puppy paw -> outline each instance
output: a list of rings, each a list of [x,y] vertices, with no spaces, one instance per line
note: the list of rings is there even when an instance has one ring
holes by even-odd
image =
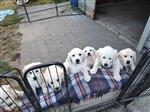
[[[84,77],[86,82],[89,82],[91,80],[91,76],[87,75]]]
[[[114,78],[116,81],[121,81],[121,76],[119,75],[115,75]]]
[[[97,70],[93,69],[91,69],[90,72],[92,74],[96,74]]]

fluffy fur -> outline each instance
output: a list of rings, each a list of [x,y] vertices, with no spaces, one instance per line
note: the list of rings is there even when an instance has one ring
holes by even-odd
[[[64,79],[64,73],[63,68],[62,68],[59,66],[51,65],[53,66],[50,66],[46,69],[44,74],[45,80],[46,82],[50,84],[54,91],[55,90],[59,90],[61,88],[61,84]],[[47,90],[42,90],[45,91]]]
[[[64,61],[64,67],[65,65],[68,74],[73,74],[81,72],[84,74],[85,81],[87,81],[87,82],[91,80],[91,78],[88,72],[88,70],[85,63],[86,56],[84,52],[82,52],[84,51],[78,48],[73,48],[68,54],[66,61],[65,63]]]
[[[96,59],[95,63],[93,67],[90,71],[91,74],[95,74],[97,72],[98,68],[104,67],[107,68],[113,67],[112,68],[114,76],[114,79],[118,81],[119,81],[121,80],[120,71],[123,67],[122,66],[120,63],[119,59],[118,58],[118,51],[109,46],[106,46],[106,47],[98,49],[97,52],[98,57]]]
[[[96,56],[96,49],[94,47],[90,47],[88,46],[84,48],[83,51],[84,51],[86,56],[85,63],[89,69],[92,68],[95,62]]]
[[[129,48],[125,48],[127,49],[124,49],[120,51],[118,56],[121,63],[124,67],[130,66],[131,70],[133,71],[135,67],[136,57],[136,52]]]
[[[2,85],[0,88],[0,98],[3,98],[1,99],[0,100],[0,106],[2,107],[7,111],[11,111],[11,108],[14,109],[16,108],[16,103],[20,108],[22,106],[22,102],[16,100],[16,97],[17,99],[19,95],[19,97],[23,97],[24,94],[23,91],[14,90],[14,92],[10,85]],[[6,90],[7,94],[5,92]],[[17,92],[18,96],[16,94]]]

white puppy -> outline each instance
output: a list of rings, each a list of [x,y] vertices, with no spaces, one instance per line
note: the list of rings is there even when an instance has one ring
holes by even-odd
[[[91,78],[88,72],[88,70],[86,66],[85,61],[86,57],[84,52],[82,52],[84,51],[78,48],[75,48],[73,49],[69,52],[65,63],[64,64],[64,65],[66,68],[68,74],[73,74],[81,72],[84,74],[84,77],[87,82],[91,80]]]
[[[135,67],[136,57],[136,52],[129,48],[125,48],[127,49],[124,49],[119,52],[119,56],[118,56],[122,65],[126,67],[129,66],[130,66],[132,71],[133,71]]]
[[[62,82],[64,79],[64,73],[63,68],[60,68],[62,67],[55,65],[51,65],[53,66],[49,66],[48,69],[47,67],[44,74],[45,80],[47,84],[51,84],[50,85],[53,89],[54,90],[59,90],[61,87]],[[44,92],[48,90],[45,90],[43,89]],[[45,86],[45,85],[46,84],[42,85]]]
[[[36,94],[36,88],[38,88],[42,86],[44,84],[42,84],[44,81],[42,77],[41,70],[39,69],[35,69],[32,71],[28,72],[27,77],[28,81],[30,84],[34,93]],[[42,64],[39,62],[34,62],[36,63],[31,63],[25,66],[22,71],[24,73],[30,68],[34,66]],[[44,89],[43,87],[42,89]]]
[[[35,69],[31,71],[27,74],[27,78],[35,94],[36,94],[36,88],[37,88],[41,87],[43,91],[44,94],[48,92],[47,89],[48,91],[48,83],[52,88],[54,90],[59,90],[61,85],[61,81],[63,80],[64,72],[63,74],[63,69],[58,66],[53,65],[51,66],[50,66],[46,68],[47,67],[40,69],[41,68]],[[25,66],[23,70],[23,72],[24,74],[26,70],[36,65],[40,65],[42,63],[38,62],[34,62],[36,63],[31,63]]]
[[[85,53],[86,54],[86,58],[85,63],[89,69],[92,68],[95,62],[96,56],[96,49],[94,47],[90,47],[88,46],[83,49],[83,50]]]
[[[114,77],[117,81],[120,81],[121,80],[120,71],[123,67],[122,66],[118,58],[118,51],[109,46],[105,46],[107,47],[101,48],[98,50],[97,51],[97,55],[98,55],[95,61],[95,63],[93,67],[90,71],[91,74],[95,74],[97,72],[98,68],[104,67],[108,68],[112,67],[113,71]]]
[[[21,107],[22,106],[22,102],[15,100],[19,97],[17,96],[22,97],[23,97],[24,94],[23,91],[13,90],[10,85],[2,85],[0,88],[0,106],[6,110],[7,111],[11,111],[11,108],[14,109],[16,108],[16,103],[17,105],[17,106]]]

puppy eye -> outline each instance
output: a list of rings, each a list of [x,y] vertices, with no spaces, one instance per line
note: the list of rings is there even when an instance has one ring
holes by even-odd
[[[90,51],[92,51],[91,48]]]
[[[8,95],[5,99],[9,99]]]
[[[79,53],[79,57],[80,56],[83,54]]]
[[[39,70],[34,71],[37,73],[38,71]]]
[[[87,52],[86,50],[85,52]]]
[[[132,58],[134,56],[129,56]]]
[[[32,72],[29,72],[29,74],[32,74]]]
[[[127,57],[127,55],[124,55],[124,57]]]
[[[105,57],[102,58],[105,59]]]
[[[59,82],[59,79],[57,79],[57,82]]]
[[[72,55],[72,57],[75,57],[75,55]]]
[[[112,58],[109,58],[110,61]]]

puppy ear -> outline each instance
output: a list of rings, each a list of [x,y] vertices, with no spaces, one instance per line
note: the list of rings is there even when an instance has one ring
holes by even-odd
[[[122,56],[123,56],[122,52],[119,52],[118,55],[118,59],[121,61],[123,61]]]
[[[99,48],[96,52],[96,57],[99,58],[101,57],[102,52],[102,48]]]
[[[136,62],[136,53],[137,52],[133,51],[133,61]]]
[[[119,59],[119,55],[117,50],[115,50],[114,53],[113,67],[113,71],[116,71],[116,69],[119,73],[121,68],[122,70],[123,68],[123,67]],[[120,55],[121,55],[121,54],[120,53]],[[118,69],[119,70],[117,70],[117,69]]]
[[[117,64],[115,63],[119,60],[118,57],[118,51],[116,50],[114,50],[114,55],[113,62],[113,66]]]
[[[68,55],[66,59],[66,62],[71,63],[72,63],[71,56],[71,54],[69,52]]]
[[[83,63],[85,63],[87,57],[86,56],[85,52],[83,51],[82,50],[83,58]]]

